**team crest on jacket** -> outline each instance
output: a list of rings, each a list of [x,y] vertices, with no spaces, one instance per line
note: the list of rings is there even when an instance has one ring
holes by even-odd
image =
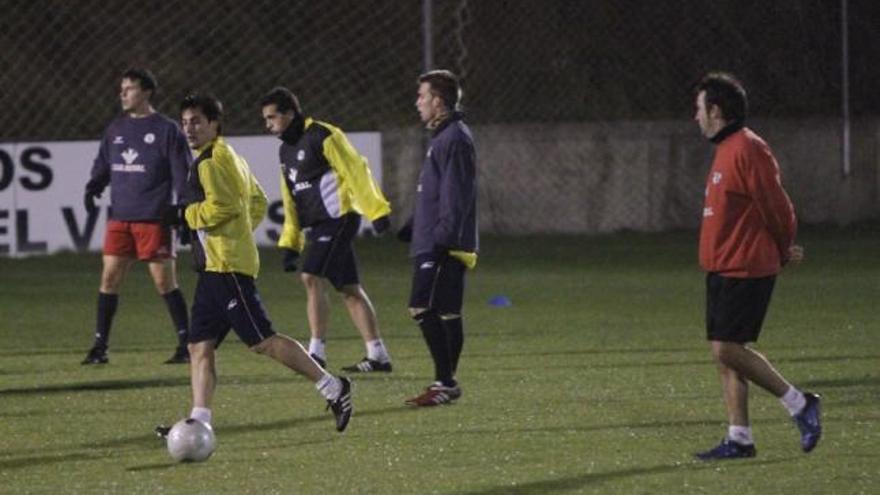
[[[297,160],[300,161],[304,161],[305,157],[305,150],[302,150],[302,149],[298,151],[297,156]]]
[[[132,164],[136,160],[139,155],[136,150],[132,148],[129,148],[122,152],[121,155],[126,164]]]
[[[113,142],[113,144],[123,144],[124,142],[123,136],[115,136]]]
[[[714,172],[712,175],[712,183],[716,185],[720,183],[722,178],[722,173],[718,172]]]
[[[148,133],[144,135],[144,142],[148,144],[152,144],[155,140],[155,135],[152,133]]]

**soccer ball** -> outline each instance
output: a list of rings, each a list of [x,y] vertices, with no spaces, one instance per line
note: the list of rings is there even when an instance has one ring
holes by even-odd
[[[200,462],[209,458],[215,449],[215,437],[212,428],[207,424],[192,418],[188,418],[179,421],[172,427],[167,437],[167,448],[169,453],[174,460],[180,462],[185,462],[189,461]]]

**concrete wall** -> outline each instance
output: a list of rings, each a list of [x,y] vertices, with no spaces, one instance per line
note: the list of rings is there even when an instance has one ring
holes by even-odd
[[[652,231],[695,228],[699,226],[705,179],[714,149],[700,136],[695,123],[684,121],[598,123],[473,125],[478,154],[480,223],[482,232],[521,234],[538,233],[599,233],[625,230]],[[749,126],[768,141],[781,166],[784,184],[794,202],[802,223],[829,223],[841,225],[880,216],[880,145],[880,122],[875,120],[853,123],[852,173],[845,178],[842,173],[839,122],[831,120],[754,120]],[[423,154],[424,134],[419,128],[383,130],[384,187],[396,211],[395,220],[400,223],[411,210],[414,189]]]

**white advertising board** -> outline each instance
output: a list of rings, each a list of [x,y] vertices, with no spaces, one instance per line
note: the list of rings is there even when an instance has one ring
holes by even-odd
[[[68,142],[37,142],[0,144],[0,256],[23,256],[49,254],[64,250],[99,251],[102,245],[109,204],[109,188],[98,202],[101,207],[100,211],[90,217],[83,206],[83,191],[99,146],[98,141],[72,141]],[[264,246],[274,245],[281,230],[283,218],[280,195],[280,165],[278,157],[279,140],[271,136],[239,136],[226,139],[245,158],[269,197],[269,213],[256,231],[257,244]],[[374,178],[380,185],[382,180],[381,134],[376,132],[347,133],[354,147],[368,160]]]

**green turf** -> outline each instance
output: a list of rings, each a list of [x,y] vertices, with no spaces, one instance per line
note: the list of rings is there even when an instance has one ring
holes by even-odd
[[[178,420],[190,410],[187,368],[160,364],[173,350],[173,336],[165,309],[142,267],[136,267],[125,284],[113,334],[110,366],[79,366],[91,340],[100,257],[76,254],[0,262],[0,493],[230,493],[408,493],[479,494],[578,493],[666,494],[681,493],[793,494],[876,493],[880,483],[880,359],[875,308],[880,284],[880,235],[874,229],[814,230],[802,234],[808,260],[780,278],[759,347],[796,384],[824,395],[826,435],[813,454],[800,453],[796,429],[779,403],[763,391],[753,389],[751,409],[759,456],[752,460],[705,464],[692,461],[692,452],[712,446],[724,433],[724,412],[715,372],[702,335],[703,277],[695,265],[695,233],[511,239],[485,238],[480,267],[470,276],[466,304],[466,343],[459,376],[465,396],[455,405],[426,410],[408,410],[402,401],[431,381],[430,361],[420,335],[404,311],[410,277],[404,247],[386,239],[358,242],[364,284],[377,307],[383,332],[394,359],[394,374],[356,378],[355,415],[347,433],[339,435],[312,385],[265,358],[251,354],[233,337],[219,350],[219,386],[214,408],[218,450],[207,463],[175,465],[151,430],[156,423]],[[279,253],[268,250],[258,284],[277,328],[297,338],[307,338],[302,284],[279,270]],[[328,351],[332,368],[360,359],[363,347],[335,297]],[[486,302],[497,293],[511,297],[511,308],[490,307]],[[184,269],[181,284],[189,301],[195,277]]]

